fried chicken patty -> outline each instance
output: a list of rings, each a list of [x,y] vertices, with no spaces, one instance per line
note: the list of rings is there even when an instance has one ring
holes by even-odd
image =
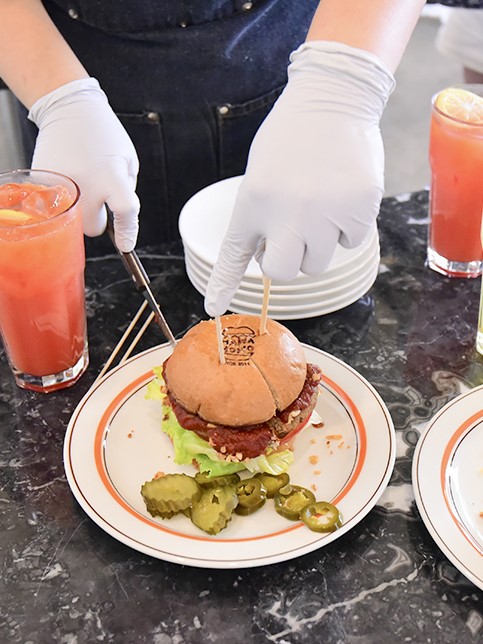
[[[206,421],[196,414],[189,413],[176,399],[170,389],[163,368],[163,373],[167,390],[167,398],[180,425],[184,428],[192,431],[205,440],[225,459],[239,461],[249,458],[254,458],[264,453],[269,446],[276,448],[282,439],[308,419],[316,405],[318,393],[318,387],[321,377],[321,371],[318,366],[308,363],[306,379],[299,395],[286,409],[277,412],[272,418],[261,424],[236,427],[223,426]]]

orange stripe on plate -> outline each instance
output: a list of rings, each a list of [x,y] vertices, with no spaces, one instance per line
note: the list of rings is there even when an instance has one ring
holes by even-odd
[[[332,502],[335,505],[345,497],[355,484],[361,472],[365,461],[367,450],[367,438],[365,426],[361,414],[353,401],[341,387],[324,375],[323,379],[338,395],[346,403],[354,417],[359,436],[359,448],[355,467],[351,476],[346,485]]]
[[[117,394],[108,406],[102,416],[97,429],[94,442],[94,455],[97,471],[104,486],[114,500],[128,513],[144,523],[161,531],[180,537],[197,541],[213,541],[212,537],[188,535],[169,528],[141,514],[128,504],[119,494],[113,485],[107,473],[105,466],[103,447],[106,434],[110,420],[118,409],[126,397],[139,386],[152,380],[154,374],[150,371],[137,378]],[[354,417],[359,435],[359,447],[356,464],[352,474],[345,487],[332,502],[336,504],[347,494],[354,485],[361,472],[366,455],[367,445],[366,430],[360,413],[350,397],[333,381],[323,375],[323,379],[348,406]],[[298,522],[282,530],[265,535],[240,539],[215,539],[219,542],[243,542],[275,537],[292,531],[301,528],[304,524]]]
[[[448,467],[450,459],[456,445],[465,432],[473,425],[483,418],[483,410],[480,410],[464,422],[455,432],[452,436],[445,449],[443,455],[440,472],[440,483],[446,506],[451,517],[462,535],[474,550],[481,554],[481,550],[477,548],[464,525],[457,516],[453,513],[453,506],[449,498],[449,485],[447,484],[446,471]]]

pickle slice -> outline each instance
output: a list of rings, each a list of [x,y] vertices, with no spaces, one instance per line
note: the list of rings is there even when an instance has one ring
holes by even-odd
[[[170,518],[176,514],[185,510],[195,501],[201,497],[201,489],[196,481],[191,477],[185,474],[167,474],[167,475],[145,482],[141,488],[141,493],[145,502],[147,510],[153,517],[158,516],[162,518]]]
[[[197,472],[194,478],[196,482],[200,485],[205,488],[219,487],[223,487],[229,485],[236,486],[240,481],[240,476],[236,473],[229,474],[210,477],[207,473],[203,472]]]
[[[225,528],[232,517],[233,512],[238,503],[238,498],[234,486],[223,486],[223,487],[203,489],[201,496],[191,507],[191,520],[197,527],[211,535],[215,535]]]

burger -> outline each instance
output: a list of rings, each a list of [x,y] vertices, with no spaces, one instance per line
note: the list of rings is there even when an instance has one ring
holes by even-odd
[[[306,362],[303,348],[295,336],[279,322],[267,319],[265,333],[260,333],[260,316],[234,315],[221,316],[221,343],[219,337],[215,320],[202,321],[188,331],[162,366],[154,369],[156,377],[149,385],[148,397],[161,400],[163,407],[162,429],[170,438],[174,447],[176,464],[192,464],[209,476],[218,476],[244,470],[277,474],[286,470],[293,461],[291,446],[293,438],[307,425],[317,401],[321,372],[317,366]]]

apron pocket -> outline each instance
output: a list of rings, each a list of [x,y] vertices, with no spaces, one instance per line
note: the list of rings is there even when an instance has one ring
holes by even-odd
[[[139,158],[140,166],[136,191],[141,201],[139,239],[138,244],[148,244],[171,239],[177,235],[177,222],[169,221],[170,203],[167,176],[167,169],[165,143],[161,115],[153,110],[140,113],[117,113],[118,117],[130,136],[136,149]]]
[[[240,104],[224,104],[217,106],[216,110],[218,129],[220,179],[244,174],[246,166],[250,145],[260,125],[285,87],[282,85],[259,97]]]

